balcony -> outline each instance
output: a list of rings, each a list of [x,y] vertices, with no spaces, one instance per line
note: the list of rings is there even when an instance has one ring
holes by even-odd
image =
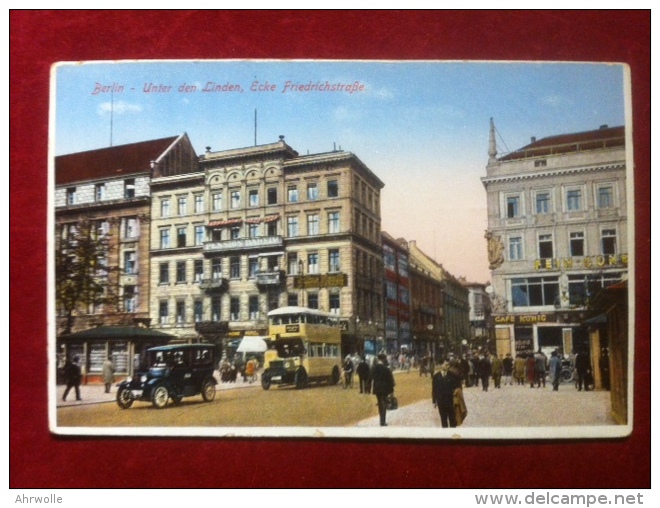
[[[283,240],[281,236],[268,236],[266,237],[246,238],[209,242],[205,242],[203,247],[204,253],[211,253],[233,251],[258,250],[268,248],[283,247]]]
[[[228,280],[224,278],[216,278],[212,279],[200,279],[199,284],[200,289],[210,292],[218,293],[227,291],[228,287]]]
[[[276,271],[270,272],[256,273],[256,282],[257,286],[262,287],[269,287],[278,286],[282,284],[284,280],[284,273],[281,269]]]

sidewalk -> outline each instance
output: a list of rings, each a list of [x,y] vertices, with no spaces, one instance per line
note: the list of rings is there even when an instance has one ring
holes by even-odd
[[[61,400],[66,388],[66,385],[57,385],[56,390],[57,396],[56,407],[64,407],[103,403],[111,402],[115,402],[118,383],[114,383],[111,387],[110,393],[105,393],[105,385],[101,384],[80,385],[81,400],[77,401],[75,397],[75,389],[71,388],[66,401]],[[215,389],[221,390],[245,388],[259,386],[260,380],[253,383],[244,382],[240,376],[235,383],[226,383],[218,382]],[[220,379],[219,371],[215,371],[214,376],[216,380]]]
[[[563,384],[556,393],[549,384],[544,388],[531,388],[527,385],[502,386],[499,390],[492,387],[486,393],[479,387],[463,388],[468,415],[461,428],[496,427],[553,427],[586,425],[591,426],[616,425],[610,414],[610,391],[578,392],[572,384]],[[399,399],[399,410],[386,412],[388,427],[441,427],[438,410],[433,407],[430,392],[428,400],[406,405],[406,401]],[[358,422],[357,427],[379,427],[379,419],[377,416]]]

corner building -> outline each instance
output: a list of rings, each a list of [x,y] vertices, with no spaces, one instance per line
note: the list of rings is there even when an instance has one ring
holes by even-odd
[[[589,347],[588,329],[583,324],[587,317],[587,306],[598,290],[628,278],[628,231],[627,224],[625,134],[624,127],[603,126],[594,130],[531,140],[530,144],[498,158],[495,140],[495,128],[491,119],[487,172],[482,182],[487,192],[488,210],[488,228],[486,235],[492,279],[492,313],[498,354],[513,353],[542,349],[548,353],[555,349],[567,355],[577,348]]]
[[[151,280],[152,284],[151,315],[157,317],[155,326],[186,341],[202,338],[230,346],[243,335],[267,334],[267,312],[279,307],[293,305],[319,309],[340,315],[343,328],[343,353],[363,351],[365,342],[382,335],[382,256],[380,242],[380,179],[352,153],[340,151],[301,156],[281,139],[277,143],[213,152],[209,146],[200,158],[198,170],[182,175],[163,176],[152,180]]]

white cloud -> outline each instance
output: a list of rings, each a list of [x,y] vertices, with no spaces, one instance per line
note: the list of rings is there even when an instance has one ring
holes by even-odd
[[[105,102],[100,104],[97,109],[99,115],[103,116],[107,114],[112,110],[114,114],[119,114],[141,112],[143,108],[138,104],[133,104],[123,101],[116,101],[112,103],[110,102]]]
[[[559,95],[549,95],[541,98],[540,101],[542,105],[553,107],[557,107],[566,105],[568,106],[572,105],[572,101],[566,99],[566,98]]]

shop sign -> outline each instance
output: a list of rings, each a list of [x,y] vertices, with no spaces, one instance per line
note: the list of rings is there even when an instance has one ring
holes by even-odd
[[[347,276],[343,273],[334,273],[330,274],[308,275],[300,276],[296,276],[293,281],[293,285],[295,289],[297,289],[331,287],[343,287],[347,285]]]
[[[531,314],[527,315],[512,315],[494,316],[493,319],[495,324],[503,324],[526,325],[538,323],[552,322],[556,321],[556,316],[553,314]]]
[[[602,255],[582,257],[575,257],[552,259],[538,259],[534,261],[534,270],[565,270],[591,268],[620,267],[628,265],[628,254],[621,254],[619,255]]]
[[[290,325],[285,325],[285,332],[288,333],[296,333],[300,331],[300,326],[297,324],[288,324]]]

